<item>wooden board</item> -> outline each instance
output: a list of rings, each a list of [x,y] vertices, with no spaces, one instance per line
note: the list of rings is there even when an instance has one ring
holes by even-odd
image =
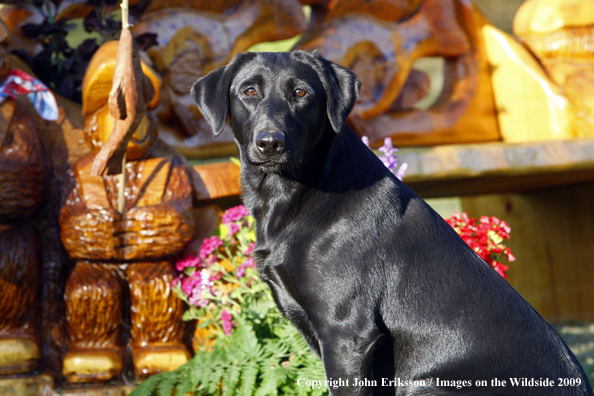
[[[592,320],[594,316],[594,290],[591,286],[591,281],[594,277],[594,208],[591,198],[594,193],[594,183],[520,194],[514,193],[462,198],[462,208],[472,217],[495,216],[508,222],[512,228],[511,237],[506,243],[512,250],[517,260],[511,264],[508,272],[510,284],[544,317],[549,321],[572,320]]]
[[[483,144],[449,145],[429,147],[401,148],[398,154],[399,163],[408,163],[408,170],[404,182],[424,198],[442,197],[507,192],[527,191],[594,181],[594,139],[571,139],[560,141],[548,141],[512,144],[499,142]],[[214,199],[240,196],[241,190],[239,180],[239,167],[223,158],[223,162],[192,167],[198,173],[194,182],[198,191],[198,201],[204,202]]]
[[[219,162],[211,164],[194,166],[193,182],[195,190],[195,201],[200,202],[207,202],[221,198],[234,197],[238,197],[241,192],[239,177],[240,167],[231,162]]]

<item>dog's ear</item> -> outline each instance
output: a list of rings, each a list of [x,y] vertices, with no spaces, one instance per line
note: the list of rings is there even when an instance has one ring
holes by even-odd
[[[226,122],[228,115],[229,90],[231,82],[231,77],[228,72],[226,76],[227,66],[223,66],[202,77],[192,86],[191,91],[193,98],[206,121],[211,128],[215,136],[218,136],[222,131]]]
[[[200,78],[191,88],[191,93],[194,99],[206,121],[211,128],[216,137],[222,132],[229,114],[229,104],[230,100],[229,93],[230,87],[234,76],[240,64],[241,64],[254,57],[254,53],[248,53],[235,56],[228,64],[217,69]]]
[[[359,96],[360,92],[361,83],[356,74],[352,72],[348,69],[325,59],[317,52],[312,53],[324,67],[324,76],[321,76],[326,91],[327,101],[327,114],[332,127],[337,134],[342,134],[348,115],[352,110]]]

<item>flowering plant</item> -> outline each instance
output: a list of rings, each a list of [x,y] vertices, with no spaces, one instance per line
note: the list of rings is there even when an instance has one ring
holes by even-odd
[[[212,237],[204,239],[198,256],[193,255],[176,262],[176,269],[182,273],[172,284],[174,292],[190,306],[184,315],[185,320],[198,319],[200,327],[208,328],[211,339],[223,336],[229,337],[233,328],[237,323],[231,319],[241,313],[241,305],[246,299],[258,297],[258,293],[263,293],[263,285],[254,282],[257,277],[255,262],[251,255],[255,245],[254,220],[243,205],[224,211],[221,223]]]
[[[130,396],[186,394],[205,395],[274,395],[283,394],[320,396],[328,394],[328,388],[294,387],[299,378],[321,381],[326,380],[322,362],[311,352],[299,333],[279,311],[273,299],[270,289],[258,278],[252,253],[255,245],[254,220],[244,206],[237,206],[223,213],[222,222],[210,238],[205,239],[198,254],[179,260],[176,265],[181,275],[173,281],[172,288],[189,306],[184,316],[185,320],[197,319],[198,325],[197,333],[201,339],[193,359],[173,372],[166,372],[155,375],[142,382]]]
[[[478,226],[475,218],[470,219],[466,212],[461,213],[453,212],[452,216],[445,220],[475,252],[496,270],[504,279],[509,279],[505,271],[510,267],[501,263],[502,258],[505,256],[510,263],[516,260],[510,249],[502,243],[509,238],[511,230],[510,226],[506,222],[494,217],[481,216]]]
[[[395,173],[396,176],[401,182],[407,172],[408,166],[407,162],[403,164],[398,168],[398,158],[397,153],[399,150],[393,147],[392,139],[389,137],[384,139],[384,146],[380,147],[379,151],[385,154],[379,158],[390,171],[394,173],[395,168],[399,169]],[[369,140],[367,136],[363,136],[361,139],[365,145],[369,148]]]

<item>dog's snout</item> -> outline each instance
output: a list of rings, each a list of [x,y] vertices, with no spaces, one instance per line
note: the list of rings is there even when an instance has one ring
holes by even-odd
[[[256,137],[256,145],[258,150],[260,154],[270,157],[281,154],[284,148],[285,142],[285,138],[283,133],[277,132],[259,132]]]

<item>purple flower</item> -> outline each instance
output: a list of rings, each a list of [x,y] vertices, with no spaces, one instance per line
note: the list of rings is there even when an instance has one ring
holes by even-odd
[[[403,163],[400,167],[396,173],[396,177],[401,181],[402,181],[406,173],[408,168],[408,164],[407,163]]]
[[[222,217],[222,221],[224,224],[228,224],[232,222],[241,220],[244,216],[248,216],[249,214],[248,210],[243,205],[239,205],[239,206],[234,207],[227,210],[223,213]]]
[[[384,145],[378,149],[385,154],[379,158],[385,166],[392,172],[397,168],[398,164],[398,158],[396,154],[399,150],[393,147],[392,139],[389,137],[384,139]],[[398,179],[402,181],[406,173],[408,166],[405,162],[398,169],[395,174]],[[365,136],[361,138],[368,148],[369,146],[369,139]]]
[[[231,333],[233,326],[232,321],[231,323],[232,315],[225,309],[223,309],[221,316],[221,320],[223,328],[223,329],[227,337],[229,337]]]
[[[380,157],[380,159],[391,172],[397,165],[397,155],[395,154],[398,150],[393,147],[392,141],[389,137],[384,139],[384,146],[380,147],[379,150],[384,153],[384,156]]]

